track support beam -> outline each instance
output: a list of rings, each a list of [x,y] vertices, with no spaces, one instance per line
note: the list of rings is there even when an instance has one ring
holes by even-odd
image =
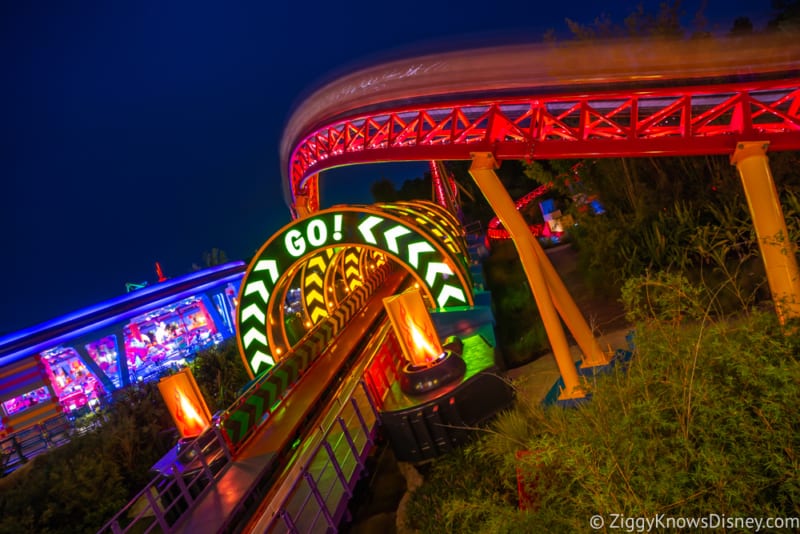
[[[731,163],[736,166],[741,178],[754,226],[766,272],[767,279],[779,321],[784,326],[789,319],[800,319],[800,276],[796,256],[796,244],[790,240],[776,187],[769,166],[768,158],[766,154],[770,142],[763,141],[739,142],[731,158]]]
[[[551,297],[551,289],[547,281],[536,251],[538,244],[521,215],[516,209],[513,201],[495,173],[497,162],[491,153],[472,153],[472,163],[469,172],[494,211],[509,233],[519,254],[522,265],[544,324],[551,347],[565,387],[558,400],[580,399],[586,397],[586,392],[581,382],[569,350],[568,343],[557,312]]]

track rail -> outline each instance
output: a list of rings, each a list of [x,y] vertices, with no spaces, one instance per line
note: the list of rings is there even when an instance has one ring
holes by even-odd
[[[329,83],[312,94],[293,114],[285,130],[281,146],[284,180],[291,207],[301,194],[310,212],[319,208],[316,174],[334,166],[381,161],[469,159],[472,151],[492,152],[497,158],[534,159],[671,155],[730,154],[741,140],[769,141],[771,151],[800,149],[800,44],[795,40],[766,38],[745,40],[713,39],[698,41],[649,41],[566,44],[559,46],[505,46],[436,54],[396,61],[358,71]]]
[[[349,376],[363,374],[364,360],[374,355],[369,346],[375,335],[383,331],[384,312],[382,298],[406,287],[409,277],[403,271],[392,274],[372,295],[353,323],[343,330],[296,380],[289,384],[264,420],[240,442],[232,442],[224,426],[218,422],[175,454],[166,456],[158,465],[160,473],[125,507],[98,531],[119,534],[130,532],[199,532],[204,531],[227,532],[239,531],[293,458],[297,442],[316,430],[314,422],[329,409],[333,409],[332,396],[339,391],[339,384]]]

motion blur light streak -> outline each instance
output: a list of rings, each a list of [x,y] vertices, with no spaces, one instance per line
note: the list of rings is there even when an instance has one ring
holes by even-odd
[[[796,40],[778,36],[745,39],[713,39],[694,41],[620,41],[493,47],[412,58],[368,68],[343,77],[318,90],[293,113],[281,141],[282,171],[290,193],[287,201],[293,208],[298,194],[305,200],[304,209],[317,209],[316,182],[320,172],[336,166],[379,161],[468,159],[473,152],[491,152],[499,159],[536,159],[631,156],[731,154],[741,137],[768,141],[772,150],[787,150],[800,144],[800,45]]]

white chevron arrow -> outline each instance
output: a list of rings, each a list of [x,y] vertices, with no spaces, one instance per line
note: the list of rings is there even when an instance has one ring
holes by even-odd
[[[257,272],[266,270],[269,272],[272,282],[275,283],[279,276],[276,260],[268,259],[266,260],[259,260],[253,270],[253,271]]]
[[[375,246],[377,243],[376,239],[371,230],[385,219],[375,216],[369,216],[361,223],[358,226],[359,231],[367,242]]]
[[[253,293],[258,293],[264,303],[268,302],[270,294],[265,285],[263,281],[258,280],[250,283],[246,286],[245,290],[244,295],[249,295]]]
[[[252,303],[242,310],[241,319],[242,323],[248,320],[249,318],[254,317],[261,323],[265,323],[265,316],[264,312],[260,309],[256,303]]]
[[[255,375],[258,375],[259,371],[259,367],[263,364],[266,364],[270,366],[274,366],[274,360],[271,356],[260,351],[256,351],[256,352],[250,362],[252,368]]]
[[[455,298],[462,303],[466,304],[466,299],[463,290],[459,288],[449,285],[445,285],[440,293],[437,298],[437,302],[440,308],[444,308],[447,301],[451,298]]]
[[[425,253],[433,252],[435,249],[428,243],[424,241],[419,241],[421,242],[416,242],[409,245],[408,250],[409,263],[415,268],[419,268],[419,258],[420,254]]]
[[[399,252],[397,244],[397,239],[402,236],[410,233],[412,231],[402,226],[396,226],[385,232],[384,236],[386,240],[389,249],[396,254],[400,253]]]
[[[257,341],[263,345],[268,345],[267,340],[265,335],[256,328],[252,326],[245,334],[242,338],[243,343],[245,348],[248,348],[253,341]]]
[[[432,287],[435,281],[437,274],[442,274],[450,277],[453,273],[448,265],[442,262],[433,262],[429,264],[425,277],[428,286]]]

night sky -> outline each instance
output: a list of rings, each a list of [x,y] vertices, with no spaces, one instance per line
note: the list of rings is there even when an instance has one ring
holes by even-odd
[[[428,51],[473,43],[486,44],[512,38],[539,41],[549,28],[567,37],[566,17],[588,25],[604,11],[619,24],[633,8],[608,7],[594,1],[538,2],[531,0],[483,2],[471,1],[338,2],[72,1],[35,2],[23,0],[0,5],[0,184],[1,262],[0,295],[0,336],[125,293],[125,282],[156,281],[155,261],[173,278],[191,271],[193,264],[203,265],[203,252],[219,247],[232,259],[246,259],[279,228],[291,220],[282,195],[278,148],[280,136],[293,106],[321,81],[353,68],[408,51]],[[345,202],[370,203],[369,184],[384,176],[398,182],[423,175],[426,163],[341,168],[323,176],[323,206]],[[709,1],[705,13],[712,30],[727,31],[737,16],[749,16],[759,30],[770,17],[769,1]],[[688,26],[701,2],[683,2]],[[644,8],[655,14],[659,2],[647,1]]]

